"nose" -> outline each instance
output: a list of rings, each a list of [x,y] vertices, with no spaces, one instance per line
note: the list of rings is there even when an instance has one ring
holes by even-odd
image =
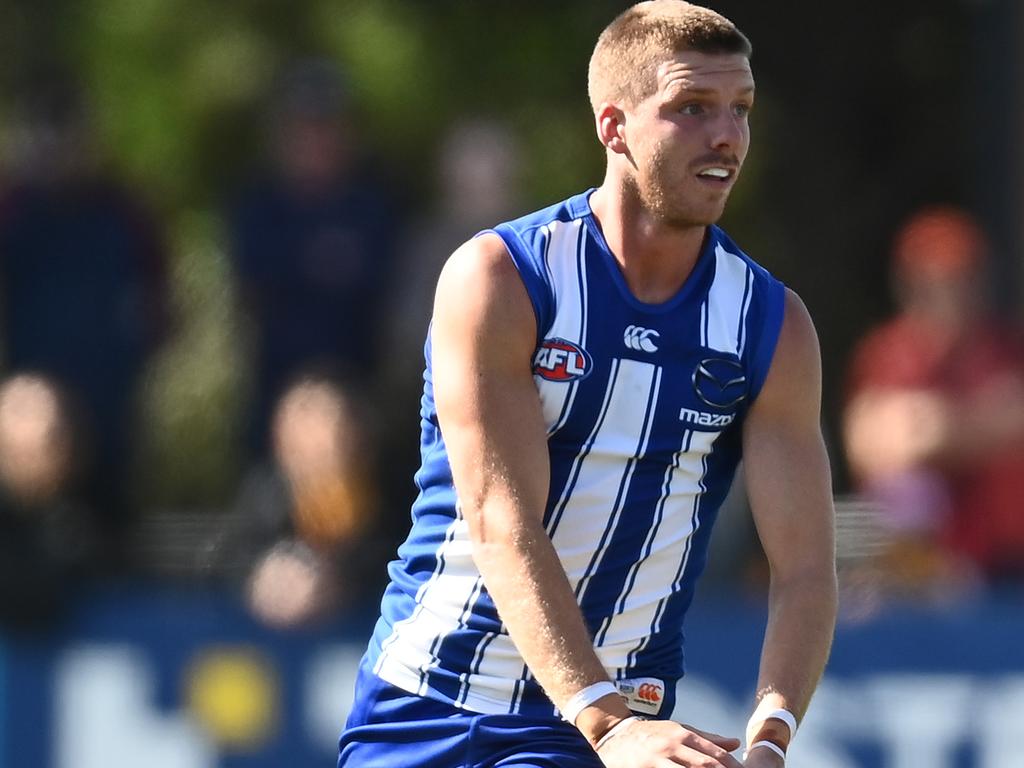
[[[747,129],[746,123],[744,119],[733,114],[732,110],[727,109],[721,111],[711,123],[709,137],[711,148],[720,151],[729,150],[735,152],[740,151],[744,145]]]

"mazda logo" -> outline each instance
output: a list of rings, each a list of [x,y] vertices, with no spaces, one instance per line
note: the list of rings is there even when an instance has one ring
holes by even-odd
[[[745,373],[741,364],[736,360],[724,358],[704,358],[696,367],[693,373],[692,380],[695,392],[701,401],[714,408],[723,409],[733,406],[745,399],[747,392]]]

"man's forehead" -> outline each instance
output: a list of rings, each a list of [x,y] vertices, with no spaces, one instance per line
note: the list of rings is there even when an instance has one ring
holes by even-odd
[[[723,79],[743,87],[753,87],[754,82],[749,60],[743,54],[707,54],[691,51],[684,51],[676,54],[668,60],[661,63],[656,70],[656,80],[661,88],[676,84],[685,86],[703,81],[719,81]]]

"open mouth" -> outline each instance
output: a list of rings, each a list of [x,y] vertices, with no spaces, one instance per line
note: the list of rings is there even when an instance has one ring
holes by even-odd
[[[712,166],[704,169],[697,173],[698,178],[713,183],[727,183],[731,181],[735,174],[735,169],[722,166]]]

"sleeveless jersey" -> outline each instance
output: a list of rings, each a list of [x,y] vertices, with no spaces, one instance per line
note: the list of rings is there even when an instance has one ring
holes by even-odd
[[[654,678],[665,683],[666,705],[683,670],[683,619],[705,562],[711,529],[740,457],[742,420],[766,378],[783,318],[784,287],[737,248],[720,228],[711,226],[692,272],[676,295],[658,306],[642,303],[632,295],[590,209],[588,192],[528,216],[496,227],[525,285],[536,314],[538,334],[533,370],[547,428],[551,486],[543,520],[577,597],[599,658],[613,679]],[[364,663],[384,680],[411,693],[432,697],[478,713],[554,714],[556,710],[530,673],[506,631],[472,558],[467,525],[460,512],[433,399],[429,333],[422,414],[421,464],[411,532],[389,568],[390,582]]]

